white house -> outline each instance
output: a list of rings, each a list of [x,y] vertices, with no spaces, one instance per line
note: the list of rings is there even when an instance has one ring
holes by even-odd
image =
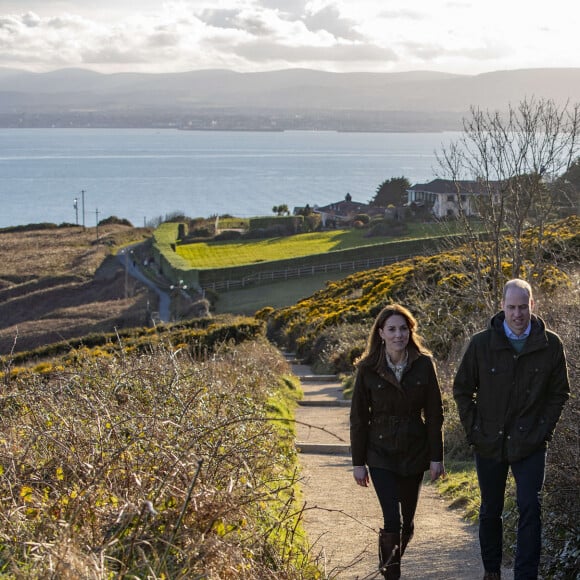
[[[407,190],[408,199],[407,206],[412,204],[429,207],[436,218],[455,217],[461,212],[468,216],[477,215],[478,211],[476,201],[479,196],[489,196],[489,190],[485,188],[483,184],[477,181],[459,181],[436,179],[428,183],[414,185]]]

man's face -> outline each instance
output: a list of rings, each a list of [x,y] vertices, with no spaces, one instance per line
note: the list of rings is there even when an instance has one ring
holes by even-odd
[[[518,336],[524,333],[530,321],[531,313],[533,306],[533,301],[528,295],[526,291],[517,287],[512,287],[507,290],[505,298],[502,302],[502,309],[504,310],[506,323],[512,332]]]

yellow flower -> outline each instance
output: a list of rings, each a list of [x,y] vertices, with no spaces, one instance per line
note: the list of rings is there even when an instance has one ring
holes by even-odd
[[[23,486],[20,491],[20,497],[26,502],[30,502],[34,501],[32,496],[33,490],[31,487],[27,486]]]

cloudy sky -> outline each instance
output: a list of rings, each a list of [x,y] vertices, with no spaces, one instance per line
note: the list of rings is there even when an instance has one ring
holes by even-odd
[[[41,72],[67,67],[81,67],[103,72],[173,72],[214,68],[223,68],[244,72],[302,67],[339,72],[354,71],[388,72],[418,70],[432,70],[463,74],[476,74],[495,70],[547,67],[580,67],[580,35],[578,31],[578,9],[572,0],[170,0],[0,0],[0,67],[20,68]]]

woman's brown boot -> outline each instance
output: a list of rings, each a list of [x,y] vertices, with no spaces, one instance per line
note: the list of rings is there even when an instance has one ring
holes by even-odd
[[[379,533],[379,561],[380,571],[386,580],[399,580],[400,576],[401,537],[400,533],[394,533],[386,532],[381,529]]]

